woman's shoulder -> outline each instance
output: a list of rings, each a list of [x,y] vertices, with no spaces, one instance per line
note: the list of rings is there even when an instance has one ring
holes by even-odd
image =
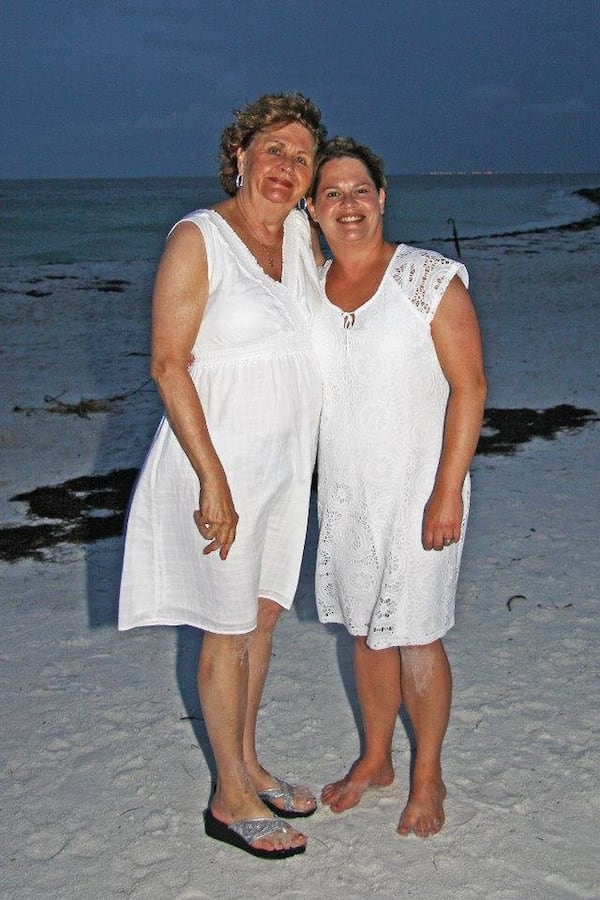
[[[202,208],[200,208],[183,216],[172,225],[168,233],[167,237],[170,237],[174,230],[181,224],[185,222],[189,222],[193,223],[202,231],[205,226],[210,220],[210,210]]]
[[[297,209],[292,209],[285,219],[285,227],[286,231],[291,232],[304,241],[310,241],[310,224],[307,212]]]
[[[457,261],[445,256],[438,252],[433,250],[400,243],[396,248],[395,257],[398,262],[402,264],[411,263],[438,265],[446,266],[451,265],[461,265]]]
[[[468,287],[468,274],[464,265],[433,250],[401,244],[397,247],[389,273],[389,278],[399,289],[407,301],[430,321],[448,285],[454,276],[458,276],[466,287]]]
[[[466,268],[461,262],[445,256],[434,250],[416,247],[404,244],[399,244],[394,255],[391,270],[391,276],[399,283],[405,283],[409,284],[434,278],[459,276],[464,283],[468,285],[468,276]]]
[[[189,221],[193,222],[199,225],[214,221],[214,217],[216,214],[213,210],[206,208],[200,208],[188,213],[181,218],[176,224],[180,222]]]

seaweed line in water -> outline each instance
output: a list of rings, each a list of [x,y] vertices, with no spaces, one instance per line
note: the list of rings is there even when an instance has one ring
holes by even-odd
[[[65,392],[55,397],[46,394],[43,401],[49,406],[39,407],[26,407],[18,406],[13,407],[13,412],[23,412],[28,415],[41,412],[56,413],[64,415],[75,415],[81,418],[89,419],[91,413],[99,413],[110,412],[115,404],[122,402],[144,389],[153,379],[148,378],[136,388],[128,392],[106,398],[94,399],[82,399],[76,403],[65,402],[60,399]]]
[[[524,236],[538,234],[557,233],[580,232],[590,231],[600,226],[600,210],[582,219],[558,225],[549,225],[481,235],[462,235],[460,241],[476,241],[490,239]],[[574,196],[579,196],[600,207],[600,187],[594,188],[583,188],[573,191]],[[448,218],[448,224],[452,224],[453,234],[451,238],[445,237],[432,239],[438,242],[447,243],[452,241],[460,258],[460,248],[456,225],[453,218]]]

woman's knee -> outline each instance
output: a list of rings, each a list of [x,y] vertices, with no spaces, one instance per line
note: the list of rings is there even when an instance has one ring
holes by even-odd
[[[257,630],[272,631],[275,627],[278,621],[282,611],[282,607],[273,600],[266,598],[258,598]]]

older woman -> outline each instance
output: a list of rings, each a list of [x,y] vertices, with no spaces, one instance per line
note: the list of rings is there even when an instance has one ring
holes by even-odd
[[[356,805],[367,788],[390,785],[394,778],[391,749],[397,713],[403,701],[414,729],[416,748],[409,798],[398,825],[399,834],[431,835],[442,827],[445,790],[441,769],[441,750],[450,711],[451,674],[441,638],[453,624],[455,594],[468,510],[470,465],[480,430],[486,392],[480,336],[463,266],[432,252],[387,242],[382,234],[386,181],[381,161],[368,149],[347,138],[328,142],[318,161],[308,208],[323,232],[333,256],[323,267],[323,307],[314,324],[314,344],[324,379],[324,400],[319,443],[319,502],[320,532],[316,579],[319,616],[323,622],[343,622],[354,637],[355,679],[364,728],[364,750],[344,778],[323,788],[322,799],[335,813]]]
[[[303,548],[321,397],[320,374],[310,346],[309,324],[319,290],[307,215],[295,209],[311,183],[316,152],[324,133],[318,108],[300,94],[266,95],[239,111],[222,136],[220,179],[229,198],[210,209],[190,213],[172,229],[157,272],[153,301],[152,369],[166,412],[143,468],[130,508],[120,599],[120,629],[153,624],[188,624],[204,630],[198,673],[199,694],[217,771],[216,787],[205,816],[206,834],[256,855],[282,858],[305,850],[306,837],[274,816],[299,817],[313,814],[317,803],[308,788],[293,787],[267,772],[257,760],[255,737],[257,713],[271,654],[273,630],[282,609],[290,609],[296,588]]]

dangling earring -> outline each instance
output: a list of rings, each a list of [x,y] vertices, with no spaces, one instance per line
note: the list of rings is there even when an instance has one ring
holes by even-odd
[[[241,188],[244,182],[243,174],[238,172],[238,173],[235,180],[235,185],[237,189]]]
[[[305,211],[307,208],[307,202],[306,197],[301,197],[297,204],[297,208],[301,211]]]

